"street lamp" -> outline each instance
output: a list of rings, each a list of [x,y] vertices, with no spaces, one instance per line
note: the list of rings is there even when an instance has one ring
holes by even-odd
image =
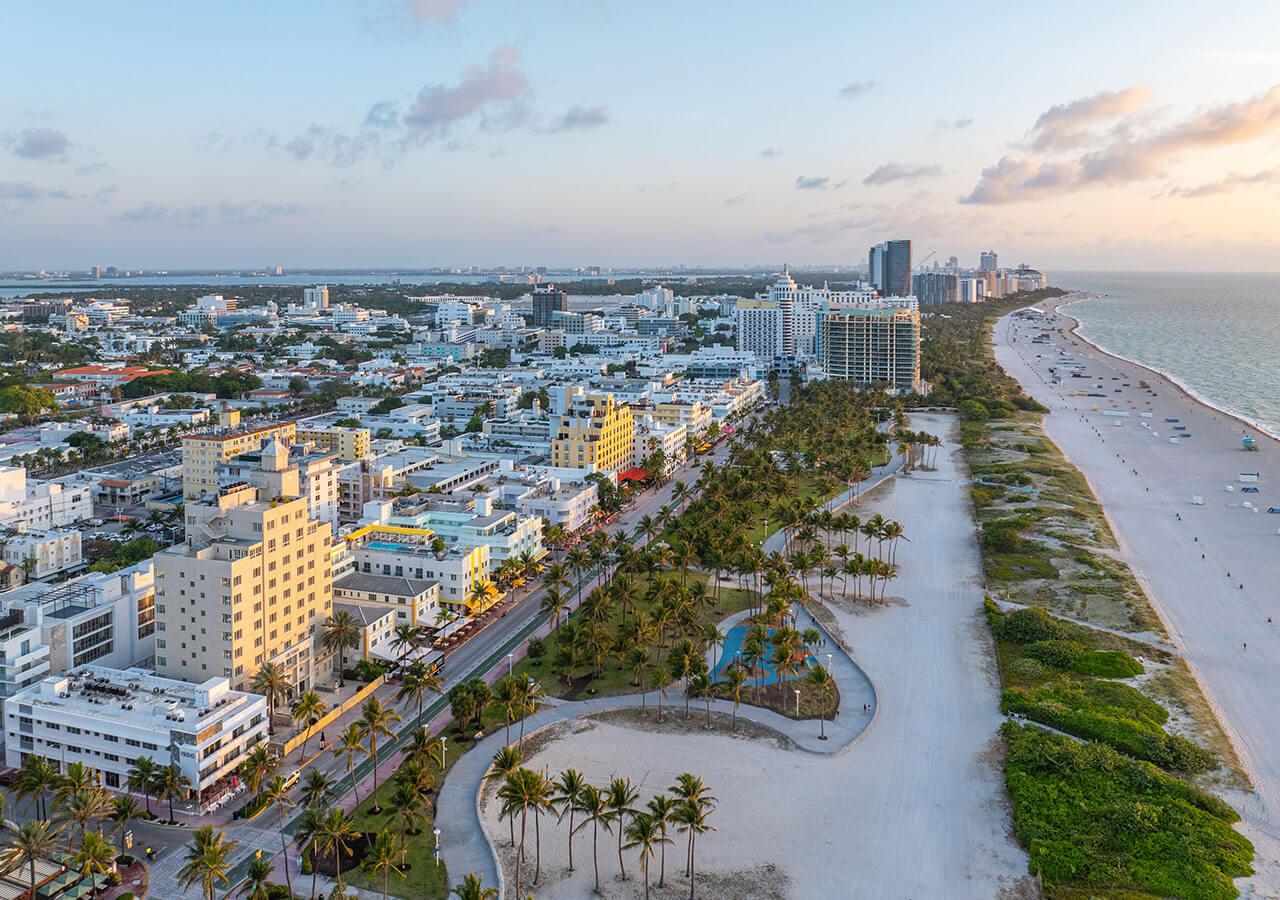
[[[513,653],[507,653],[508,669],[509,676],[512,672],[513,657]]]
[[[801,691],[798,688],[794,690],[796,701],[796,715],[798,719],[800,715],[800,695]]]
[[[441,831],[437,826],[433,832],[435,840],[434,851],[434,860],[437,865],[439,865],[440,837]]]
[[[830,671],[832,664],[832,660],[833,654],[829,653],[826,654],[828,661],[828,671]]]
[[[442,769],[446,767],[446,736],[442,733],[440,738],[442,751],[441,754],[441,767]]]

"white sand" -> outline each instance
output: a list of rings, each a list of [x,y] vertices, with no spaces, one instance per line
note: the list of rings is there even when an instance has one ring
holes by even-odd
[[[996,327],[996,357],[1030,394],[1054,410],[1043,422],[1046,432],[1085,475],[1105,509],[1126,560],[1144,584],[1171,637],[1192,667],[1258,792],[1225,797],[1243,813],[1243,831],[1258,847],[1257,876],[1240,884],[1243,891],[1271,897],[1280,892],[1280,686],[1280,516],[1265,513],[1267,506],[1280,506],[1280,444],[1244,424],[1193,400],[1169,381],[1141,367],[1107,356],[1073,335],[1056,335],[1050,346],[1029,343],[1040,328],[1005,317]],[[1063,385],[1051,385],[1047,369],[1061,346],[1088,367],[1089,379],[1065,377]],[[1242,493],[1239,472],[1261,472],[1258,494]],[[1177,431],[1164,418],[1177,418],[1192,436],[1174,445],[1167,439]],[[1248,432],[1261,448],[1252,454],[1241,451],[1241,435]],[[1120,428],[1102,410],[1131,411]],[[1075,322],[1060,314],[1053,325],[1068,330]],[[1105,398],[1069,396],[1069,391],[1096,391]],[[1138,388],[1138,379],[1148,380],[1156,396]],[[1241,506],[1247,500],[1265,511],[1256,514]],[[1204,505],[1191,505],[1192,495],[1203,496]]]
[[[989,635],[980,615],[981,592],[973,526],[954,442],[938,452],[938,471],[892,480],[865,507],[904,523],[909,540],[897,548],[902,572],[888,593],[906,601],[871,610],[833,610],[839,627],[879,692],[879,714],[867,733],[843,754],[828,758],[777,748],[773,743],[702,734],[650,734],[606,723],[552,742],[531,757],[530,764],[556,773],[571,764],[602,785],[613,773],[629,777],[645,797],[668,786],[683,770],[701,774],[721,803],[713,819],[719,830],[699,840],[700,897],[771,896],[768,887],[787,897],[988,898],[1019,895],[1026,882],[1027,859],[1012,838],[998,761],[993,751],[1000,720]],[[565,876],[565,826],[543,825],[543,883],[537,897],[586,897],[592,885],[589,833],[580,832],[574,847],[578,873]],[[601,880],[607,897],[640,895],[635,851],[625,854],[632,882],[617,883],[616,838],[601,835]],[[668,849],[669,897],[688,889],[680,876],[683,839]],[[954,421],[944,416],[916,416],[912,427],[954,438]],[[486,825],[502,847],[508,829],[496,822],[495,803],[485,810]],[[751,893],[732,877],[750,873]],[[773,875],[759,869],[773,864]]]

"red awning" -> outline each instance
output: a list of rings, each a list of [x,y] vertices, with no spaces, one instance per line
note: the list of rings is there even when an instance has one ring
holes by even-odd
[[[643,481],[648,480],[650,476],[642,469],[638,467],[634,467],[619,473],[617,477],[619,482],[628,481]]]

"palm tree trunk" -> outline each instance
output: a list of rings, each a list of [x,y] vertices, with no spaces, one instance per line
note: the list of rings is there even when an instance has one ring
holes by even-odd
[[[690,848],[689,867],[690,889],[690,900],[693,900],[694,895],[695,879],[694,856],[696,836],[696,832],[691,830],[690,835]]]
[[[358,808],[360,803],[354,772],[353,758],[351,754],[348,754],[348,772],[352,782],[352,790],[356,800],[356,808]]]
[[[622,880],[626,882],[627,878],[622,853],[623,823],[623,814],[619,812],[618,821],[618,855]]]
[[[375,813],[380,812],[380,808],[378,798],[378,777],[377,773],[379,762],[378,757],[376,735],[371,741],[371,750],[374,762],[373,777],[374,784],[373,797],[373,804],[371,811]]]
[[[660,878],[658,884],[659,889],[663,887],[665,879],[665,866],[666,826],[664,821],[662,828],[662,835],[664,840],[661,846],[660,873]]]
[[[311,893],[311,900],[315,900],[317,885],[317,877],[318,873],[317,862],[318,862],[316,853],[315,842],[313,838],[311,850],[311,864],[313,871],[313,881]]]
[[[540,878],[540,815],[539,811],[535,809],[535,875],[532,883],[536,885]]]
[[[598,816],[593,825],[593,860],[595,872],[595,884],[594,893],[600,894],[600,887],[598,861]],[[33,886],[34,884],[34,874],[33,876]]]
[[[290,897],[292,897],[291,876],[289,875],[288,864],[287,846],[285,838],[283,811],[278,801],[277,804],[277,815],[279,822],[279,828],[282,847],[282,860],[284,867],[285,878]]]
[[[573,856],[573,852],[574,818],[572,805],[570,805],[570,821],[568,837],[569,865],[569,871],[574,871]]]

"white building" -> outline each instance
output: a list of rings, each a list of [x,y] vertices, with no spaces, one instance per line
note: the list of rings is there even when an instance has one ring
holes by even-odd
[[[17,768],[28,755],[43,756],[58,769],[75,761],[102,772],[105,787],[122,791],[127,785],[128,771],[138,757],[149,757],[161,766],[175,766],[188,780],[201,808],[231,790],[231,777],[249,750],[267,738],[267,702],[262,696],[232,690],[227,679],[219,677],[197,684],[158,677],[145,670],[85,666],[65,675],[47,677],[4,702],[6,764]]]
[[[83,562],[80,532],[75,530],[56,530],[28,529],[26,525],[20,523],[15,529],[0,536],[0,557],[6,563],[20,568],[29,569],[26,580],[41,581],[80,568]]]
[[[25,526],[36,529],[65,528],[92,516],[91,487],[86,484],[70,484],[58,481],[27,481],[25,469],[20,467],[0,467],[0,526],[7,527]]]
[[[784,312],[775,302],[754,300],[741,300],[735,312],[736,340],[736,349],[764,360],[770,360],[783,354]]]
[[[304,289],[304,297],[303,306],[308,309],[315,310],[322,310],[328,308],[329,304],[329,294],[327,285],[322,285],[311,288]]]
[[[660,449],[664,456],[664,475],[669,474],[685,457],[685,445],[688,432],[685,424],[668,424],[656,420],[650,415],[636,416],[633,438],[633,465],[637,467],[641,466],[645,458]]]

